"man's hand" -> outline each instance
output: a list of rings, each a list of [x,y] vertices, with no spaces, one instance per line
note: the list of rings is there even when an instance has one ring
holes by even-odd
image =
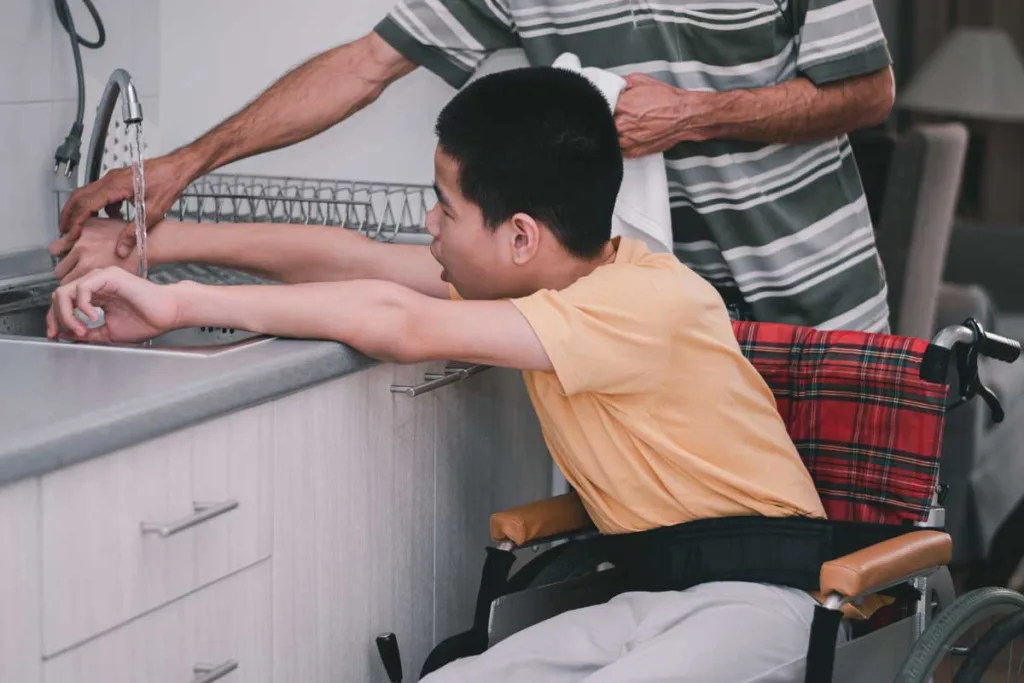
[[[95,270],[111,266],[118,266],[129,272],[138,272],[138,253],[131,249],[127,258],[121,258],[114,250],[124,230],[133,225],[118,220],[94,218],[88,218],[84,224],[82,234],[77,240],[73,240],[70,235],[61,236],[51,244],[50,251],[53,255],[62,257],[55,270],[55,276],[65,284],[77,279]]]
[[[681,122],[686,112],[685,91],[664,83],[644,74],[630,74],[625,78],[627,85],[619,97],[615,112],[615,120],[624,157],[633,158],[663,152],[680,142]]]
[[[95,182],[75,190],[63,208],[60,219],[60,230],[71,242],[79,239],[86,222],[102,208],[106,209],[107,216],[114,219],[120,219],[119,207],[121,202],[134,196],[131,168],[113,169]],[[152,228],[161,221],[170,207],[187,185],[190,174],[184,170],[181,160],[172,155],[145,160],[146,188],[145,198],[148,228]],[[117,243],[117,254],[122,259],[128,257],[135,246],[136,239],[133,225],[124,225]]]
[[[52,304],[47,316],[47,335],[51,340],[60,337],[80,341],[99,343],[128,343],[144,341],[177,327],[180,316],[176,285],[157,285],[130,274],[119,268],[112,267],[95,271],[69,284],[63,285],[54,292]],[[76,308],[93,321],[100,319],[96,306],[103,307],[105,324],[90,330],[75,313]]]

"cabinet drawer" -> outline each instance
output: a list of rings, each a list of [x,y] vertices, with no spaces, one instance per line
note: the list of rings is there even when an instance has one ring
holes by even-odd
[[[269,556],[271,524],[271,455],[272,406],[266,405],[236,413],[48,475],[41,479],[44,653],[51,655]]]
[[[265,561],[152,612],[45,662],[43,675],[48,683],[139,683],[186,683],[216,680],[226,683],[269,683],[272,679],[270,561]]]

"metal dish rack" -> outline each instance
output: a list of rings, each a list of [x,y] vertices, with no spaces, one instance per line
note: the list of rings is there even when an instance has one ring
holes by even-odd
[[[429,243],[430,239],[425,227],[426,215],[437,200],[430,186],[353,181],[226,174],[211,174],[192,183],[168,212],[168,218],[201,222],[270,222],[313,225],[326,225],[347,228],[381,241]]]
[[[189,185],[165,216],[170,219],[199,222],[237,223],[262,222],[333,226],[354,231],[376,240],[387,242],[428,244],[431,239],[426,229],[426,215],[436,202],[433,188],[425,185],[215,173],[204,176]],[[163,284],[184,280],[223,285],[267,283],[262,279],[237,270],[194,264],[171,264],[151,269],[150,280]],[[49,304],[50,297],[57,284],[50,273],[40,273],[36,276],[6,282],[0,277],[0,315]],[[123,205],[123,214],[131,218],[129,201]]]

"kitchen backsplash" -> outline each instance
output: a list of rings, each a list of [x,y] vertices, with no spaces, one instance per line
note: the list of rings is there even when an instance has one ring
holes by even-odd
[[[0,10],[0,254],[47,244],[56,233],[56,205],[54,195],[54,152],[67,134],[75,117],[77,90],[70,40],[57,19],[52,0],[3,0]],[[87,94],[82,159],[83,165],[97,102],[110,72],[117,67],[127,68],[136,80],[148,126],[146,136],[151,149],[159,148],[160,0],[93,0],[106,27],[106,45],[98,50],[82,49]],[[79,0],[68,1],[79,33],[88,40],[96,39],[96,30],[84,6]]]

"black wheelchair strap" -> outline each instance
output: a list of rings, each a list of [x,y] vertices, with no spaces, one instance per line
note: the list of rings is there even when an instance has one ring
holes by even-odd
[[[828,561],[915,529],[911,526],[847,523],[801,518],[734,517],[702,520],[636,533],[596,537],[576,542],[591,545],[598,550],[587,554],[590,559],[604,557],[623,572],[625,590],[649,592],[681,591],[706,582],[737,581],[772,584],[809,591],[818,590],[821,565]],[[422,677],[459,658],[483,653],[488,646],[488,623],[491,602],[512,591],[509,585],[522,586],[508,575],[515,560],[514,552],[488,548],[471,629],[439,643],[428,657],[421,672]],[[819,606],[815,611],[809,639],[806,682],[813,683],[831,682],[836,642],[842,614]]]
[[[806,660],[805,683],[826,683],[832,681],[837,640],[842,617],[841,612],[818,605],[815,608],[811,626]]]
[[[488,546],[475,607],[473,625],[469,630],[455,635],[439,643],[429,654],[421,670],[420,679],[457,659],[482,654],[488,647],[488,622],[491,603],[496,599],[506,593],[511,569],[516,560],[515,553]]]

